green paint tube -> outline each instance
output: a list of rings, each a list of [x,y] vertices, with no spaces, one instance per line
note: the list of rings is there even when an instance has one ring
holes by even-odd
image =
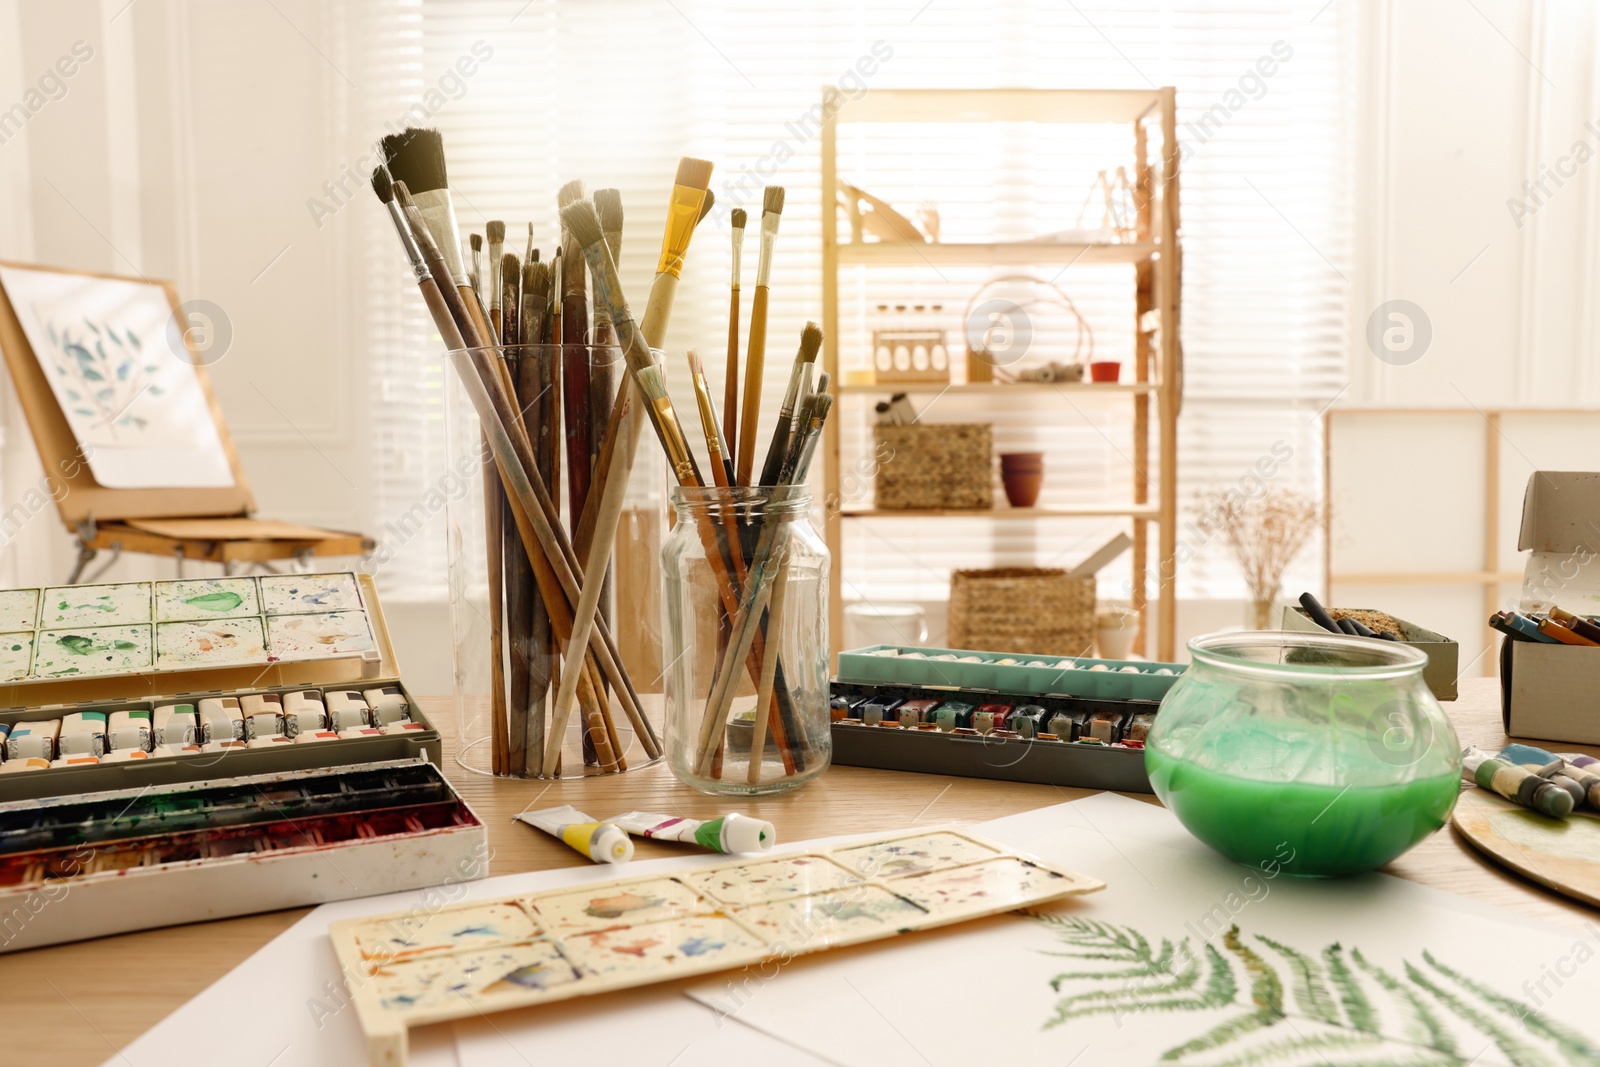
[[[769,851],[775,843],[775,829],[770,822],[732,813],[706,821],[636,811],[623,814],[609,820],[631,834],[652,839],[696,844],[710,850],[723,853],[754,853]]]

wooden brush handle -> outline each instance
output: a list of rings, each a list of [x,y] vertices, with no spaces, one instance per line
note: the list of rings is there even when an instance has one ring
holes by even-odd
[[[743,392],[743,405],[739,422],[739,441],[736,468],[737,481],[742,485],[752,485],[753,465],[759,419],[769,296],[769,287],[758,285],[753,298]]]
[[[736,286],[731,289],[728,334],[728,342],[723,411],[723,438],[730,448],[736,448],[739,440],[738,429],[739,421],[738,406],[740,397],[739,390],[739,329],[740,289]]]

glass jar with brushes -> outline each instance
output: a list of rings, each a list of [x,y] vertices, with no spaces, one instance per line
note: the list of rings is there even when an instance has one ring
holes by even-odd
[[[672,495],[677,521],[662,553],[667,761],[675,776],[705,793],[758,796],[792,789],[826,770],[831,758],[828,657],[829,552],[810,521],[811,494],[806,484],[677,487]]]

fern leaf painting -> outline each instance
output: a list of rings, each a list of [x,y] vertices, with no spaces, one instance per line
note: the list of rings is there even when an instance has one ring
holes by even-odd
[[[1053,935],[1054,944],[1040,953],[1069,962],[1048,983],[1057,1000],[1042,1025],[1047,1031],[1090,1016],[1111,1016],[1121,1023],[1144,1016],[1161,1017],[1163,1028],[1181,1033],[1181,1018],[1197,1014],[1193,1033],[1164,1050],[1159,1062],[1190,1067],[1461,1067],[1480,1062],[1500,1062],[1516,1067],[1568,1067],[1600,1064],[1600,1045],[1425,951],[1396,974],[1372,962],[1357,949],[1341,945],[1297,946],[1232,926],[1215,945],[1184,938],[1154,942],[1132,927],[1076,916],[1035,914],[1030,917]]]

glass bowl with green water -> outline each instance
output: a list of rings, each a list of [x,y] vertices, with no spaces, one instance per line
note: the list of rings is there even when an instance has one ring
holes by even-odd
[[[1314,877],[1349,875],[1384,865],[1445,824],[1460,792],[1460,746],[1450,722],[1421,678],[1427,654],[1406,644],[1330,634],[1259,631],[1210,634],[1189,642],[1192,664],[1164,698],[1145,747],[1147,768],[1155,793],[1196,837],[1225,855],[1267,873]]]

